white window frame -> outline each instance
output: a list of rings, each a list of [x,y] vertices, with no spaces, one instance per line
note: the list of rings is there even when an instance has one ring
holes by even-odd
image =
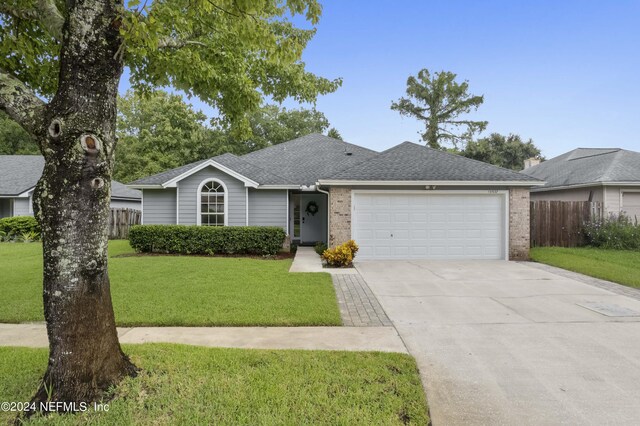
[[[220,184],[224,190],[224,226],[228,226],[228,215],[229,217],[228,202],[229,194],[228,189],[224,182],[218,179],[214,178],[207,178],[200,183],[196,195],[197,217],[197,225],[202,227],[201,218],[201,193],[202,189],[206,184],[210,182],[214,182]]]

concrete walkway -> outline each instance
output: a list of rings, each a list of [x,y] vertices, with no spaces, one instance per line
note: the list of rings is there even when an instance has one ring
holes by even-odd
[[[379,261],[355,263],[358,269],[396,327],[411,354],[416,358],[426,390],[434,425],[608,425],[640,425],[640,300],[604,288],[529,264],[501,261]]]
[[[135,327],[117,329],[122,344],[155,343],[175,343],[214,347],[266,349],[296,349],[397,352],[407,353],[406,348],[394,327],[186,327]],[[0,324],[0,346],[48,347],[48,341],[44,324]]]
[[[289,272],[323,272],[335,275],[352,274],[357,275],[358,271],[354,268],[323,268],[320,257],[315,251],[313,247],[308,247],[298,246],[295,257]]]

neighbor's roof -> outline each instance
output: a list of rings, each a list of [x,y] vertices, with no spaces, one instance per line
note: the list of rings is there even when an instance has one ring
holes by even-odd
[[[41,176],[44,165],[44,157],[37,155],[0,155],[0,195],[6,196],[19,195],[29,190],[35,186]]]
[[[141,200],[141,191],[129,188],[126,185],[112,179],[111,184],[111,198],[124,199],[126,198],[136,200]]]
[[[581,186],[591,184],[622,183],[640,183],[640,153],[618,148],[578,148],[529,168],[522,172],[528,175],[546,181],[546,185],[538,190],[559,187]]]
[[[239,157],[229,153],[188,164],[184,166],[137,180],[128,185],[132,186],[161,185],[193,169],[210,160],[220,164],[262,185],[314,185],[319,177],[327,176],[376,155],[375,151],[341,141],[319,134],[311,134],[293,140],[268,147]]]
[[[537,179],[514,171],[449,153],[430,148],[410,142],[404,142],[379,154],[374,157],[342,171],[330,177],[326,182],[345,181],[413,181],[433,182],[437,181],[456,182],[517,182],[539,184]]]
[[[5,196],[17,196],[34,188],[42,174],[44,166],[44,158],[39,155],[0,155],[0,195]],[[122,183],[112,180],[112,198],[122,198],[140,200],[141,195],[140,191],[128,188]]]

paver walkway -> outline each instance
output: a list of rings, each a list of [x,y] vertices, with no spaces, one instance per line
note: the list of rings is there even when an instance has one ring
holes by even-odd
[[[298,247],[295,257],[289,272],[325,272],[331,274],[344,326],[367,327],[392,326],[392,324],[377,299],[359,273],[356,268],[323,268],[320,258],[312,247]]]
[[[360,275],[336,275],[332,276],[342,319],[345,326],[367,327],[384,326],[391,326],[392,323],[384,311],[382,307],[366,283]]]
[[[132,344],[156,342],[185,344],[201,346],[264,349],[294,349],[401,352],[406,354],[407,350],[394,327],[223,327],[134,327],[132,328],[118,328],[120,342],[124,344]],[[45,324],[0,324],[0,346],[48,347]]]

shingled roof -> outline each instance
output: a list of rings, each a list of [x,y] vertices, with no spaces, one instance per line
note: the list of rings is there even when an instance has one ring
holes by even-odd
[[[37,155],[0,155],[0,195],[7,196],[16,196],[34,187],[41,176],[44,165],[44,157]]]
[[[44,158],[39,155],[0,155],[0,195],[9,197],[19,195],[34,188],[42,174],[44,167]],[[112,198],[141,200],[141,192],[127,187],[122,183],[112,180]]]
[[[262,185],[313,185],[319,177],[327,176],[376,155],[375,151],[328,137],[320,134],[311,134],[293,140],[275,145],[241,156],[237,156],[229,153],[185,165],[181,167],[137,180],[129,184],[133,186],[161,185],[210,160],[220,164]]]
[[[363,147],[338,140],[319,134],[311,134],[244,155],[241,158],[258,165],[274,173],[278,173],[286,178],[289,183],[301,185],[314,185],[319,178],[328,177],[340,171],[351,167],[378,154],[377,152]]]
[[[524,170],[522,173],[545,181],[547,183],[540,190],[557,187],[566,187],[578,185],[617,183],[630,183],[637,182],[640,186],[640,153],[618,148],[578,148]]]
[[[365,181],[450,181],[515,182],[534,185],[540,183],[537,179],[517,172],[422,146],[410,142],[406,142],[381,153],[319,134],[312,134],[269,147],[239,157],[232,154],[224,154],[207,160],[203,160],[132,182],[132,187],[157,186],[164,185],[176,178],[202,165],[208,161],[212,161],[230,169],[244,177],[261,185],[287,185],[291,186],[312,185],[319,181],[344,181],[348,180]]]
[[[506,182],[530,182],[535,185],[539,181],[532,177],[510,170],[427,147],[410,142],[404,142],[381,153],[374,157],[333,175],[326,181],[446,181],[455,182],[459,181]]]

